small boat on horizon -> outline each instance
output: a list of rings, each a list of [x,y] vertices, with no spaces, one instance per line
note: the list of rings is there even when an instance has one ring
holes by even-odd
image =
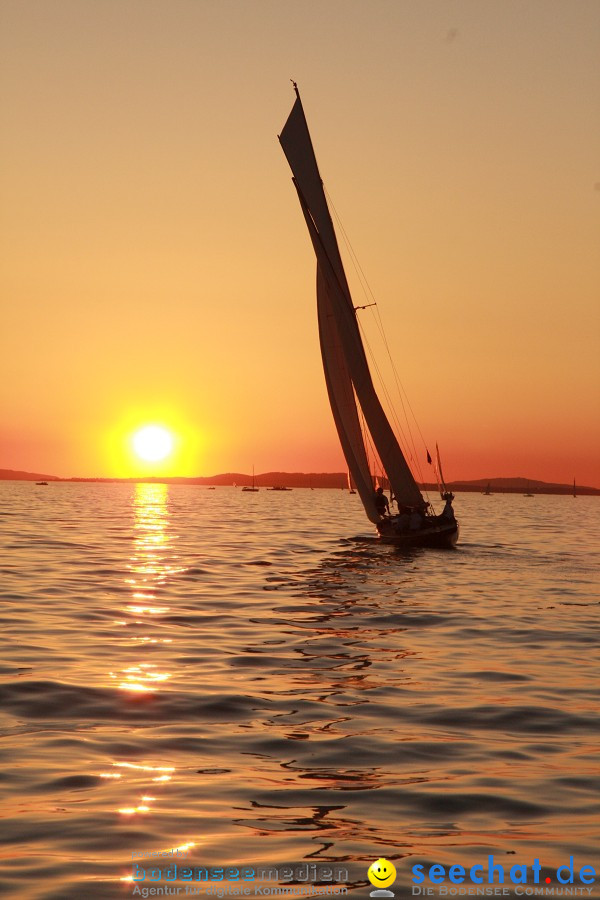
[[[260,489],[255,486],[255,478],[254,467],[253,465],[252,474],[252,486],[243,486],[242,489],[243,492],[259,492]]]
[[[372,380],[357,317],[359,307],[354,305],[344,268],[331,215],[297,85],[293,82],[296,100],[279,137],[280,143],[292,171],[294,184],[316,256],[317,268],[317,309],[321,350],[325,379],[332,413],[347,466],[368,518],[375,526],[382,541],[399,546],[452,547],[458,539],[459,527],[452,508],[453,495],[440,483],[440,493],[446,502],[442,515],[435,515],[429,502],[425,500],[379,399]],[[398,507],[398,514],[391,515],[383,487],[375,489],[367,447],[375,449],[387,487]]]
[[[48,482],[44,481],[40,481],[35,483],[38,486],[48,486]]]

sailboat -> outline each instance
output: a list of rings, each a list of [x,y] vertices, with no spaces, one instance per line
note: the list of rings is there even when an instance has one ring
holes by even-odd
[[[253,465],[252,474],[252,485],[250,486],[246,486],[242,487],[242,491],[245,492],[259,492],[260,489],[255,486],[255,478],[254,467]]]
[[[573,494],[572,494],[574,498],[577,498],[576,485],[576,481],[574,477],[573,484]]]
[[[441,516],[433,515],[430,505],[423,497],[374,388],[349,287],[297,85],[293,82],[296,100],[278,139],[292,171],[294,183],[315,253],[317,265],[317,309],[321,351],[326,384],[333,417],[352,481],[360,497],[368,518],[375,526],[382,541],[399,545],[450,547],[457,542],[459,528],[452,509],[453,494],[444,491],[446,506]],[[361,418],[379,457],[383,471],[398,506],[398,515],[380,514],[361,424]]]
[[[534,497],[534,495],[530,490],[530,483],[528,479],[527,483],[527,487],[526,492],[524,495],[526,497]]]

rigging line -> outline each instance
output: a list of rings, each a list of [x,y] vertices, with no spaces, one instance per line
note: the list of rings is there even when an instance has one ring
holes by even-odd
[[[404,406],[404,399],[411,413],[412,417],[423,443],[425,450],[427,445],[412,407],[406,390],[399,376],[398,371],[393,359],[383,324],[383,320],[378,306],[377,310],[374,314],[374,321],[384,345],[393,373],[397,391],[407,420],[407,425],[415,455],[418,456],[411,429],[408,415]]]
[[[385,398],[390,408],[389,411],[398,437],[402,452],[409,464],[418,469],[418,462],[412,451],[410,442],[407,438],[405,431],[393,407],[385,384],[382,380],[381,373],[378,368],[377,363],[373,360],[373,365],[377,374]],[[371,349],[366,338],[364,338],[370,355],[372,356]]]
[[[361,287],[366,296],[370,297],[374,302],[365,306],[354,307],[359,310],[371,306],[376,307],[377,311],[375,320],[390,361],[399,396],[404,410],[404,404],[401,399],[403,393],[425,449],[427,448],[427,444],[420,428],[418,421],[410,403],[407,393],[399,377],[389,346],[383,325],[383,320],[373,291],[358,258],[331,197],[328,191],[324,188],[326,195],[327,201],[334,213],[338,225],[358,276]],[[408,415],[405,414],[415,456],[418,456],[408,420]]]
[[[357,255],[354,250],[351,242],[331,197],[328,191],[325,188],[326,197],[327,201],[334,213],[339,228],[351,257],[354,266],[359,278],[364,293],[372,299],[377,306],[376,299],[360,263]]]
[[[391,491],[392,489],[389,477],[385,471],[383,464],[375,446],[371,435],[365,420],[363,411],[356,397],[356,403],[360,418],[361,429],[370,471],[372,470],[373,477],[377,478],[377,466],[382,476],[387,484],[387,489]],[[423,494],[428,502],[432,513],[435,514],[435,509],[428,490],[424,487],[422,487]],[[426,482],[419,467],[419,479],[422,486]],[[398,503],[398,499],[394,496],[394,500]]]
[[[333,212],[339,231],[341,234],[355,271],[362,291],[365,298],[373,300],[376,306],[376,299],[371,289],[365,274],[359,262],[358,257],[353,248],[343,224],[329,193],[323,185],[327,202]]]
[[[419,461],[419,455],[417,451],[403,397],[403,394],[422,442],[423,448],[427,450],[427,444],[405,389],[399,377],[391,352],[383,326],[383,320],[374,293],[366,276],[330,194],[323,183],[323,188],[328,206],[332,210],[346,246],[348,250],[362,290],[365,295],[375,302],[354,308],[357,310],[372,306],[376,308],[375,321],[385,347],[389,359],[410,438],[410,443],[406,438],[395,411],[394,406],[379,369],[378,375],[398,429],[402,434],[406,445],[412,447],[416,467],[421,483],[425,481]],[[369,346],[370,357],[377,370],[376,358]],[[359,324],[363,337],[368,346],[364,330]]]
[[[408,396],[405,390],[401,390],[401,384],[391,354],[390,350],[384,335],[383,336],[395,381],[397,393],[401,404],[404,417],[406,422],[406,426],[410,440],[406,442],[411,446],[414,462],[420,478],[424,481],[420,460],[420,455],[417,450],[409,415],[406,408],[407,405],[423,441],[425,449],[426,445],[413,412]],[[394,405],[391,397],[384,386],[391,407],[395,415]]]
[[[413,453],[411,450],[411,443],[407,439],[404,430],[395,410],[380,370],[362,325],[357,319],[363,341],[368,351],[371,361],[379,380],[382,390],[390,408],[391,415],[394,421],[394,424],[401,438],[403,453],[413,462]],[[403,410],[406,417],[406,413],[403,406]],[[401,402],[402,404],[402,397],[400,397]],[[416,456],[414,460],[416,464]]]
[[[418,432],[424,449],[427,451],[427,444],[412,406],[407,392],[399,376],[389,345],[383,325],[383,319],[379,308],[376,304],[375,322],[387,352],[395,382],[398,394],[407,423],[413,449],[417,460],[421,458],[418,454],[412,433],[409,418],[404,405],[404,399],[410,411],[415,426]],[[424,480],[419,461],[417,464],[421,479]]]
[[[400,443],[405,445],[401,449],[405,455],[412,463],[416,471],[419,482],[424,485],[426,481],[416,449],[410,426],[404,405],[402,396],[399,392],[399,395],[406,421],[410,437],[410,441],[408,441],[396,412],[388,390],[363,328],[360,322],[358,322],[362,337],[371,358],[373,365],[378,377],[385,397],[390,407],[391,415],[397,430],[402,439]],[[428,490],[423,487],[422,489],[428,501],[430,501]]]
[[[377,371],[397,427],[402,434],[405,442],[413,450],[409,455],[415,467],[420,481],[423,485],[426,481],[420,461],[420,455],[417,450],[410,423],[410,418],[406,410],[405,401],[409,409],[425,450],[427,450],[427,444],[424,437],[409,399],[408,394],[401,381],[387,340],[380,309],[375,302],[376,310],[373,314],[375,318],[375,323],[385,347],[390,362],[398,396],[401,404],[410,440],[408,441],[403,431],[395,411],[394,404],[389,394],[377,365],[373,352],[368,343],[364,329],[361,325],[361,332],[367,344],[372,361]],[[426,488],[422,490],[429,501],[429,494]]]
[[[378,321],[377,326],[380,333],[389,357],[399,394],[404,394],[407,404],[409,408],[415,425],[418,431],[425,449],[427,448],[427,444],[421,430],[417,419],[411,404],[406,390],[399,377],[389,346],[383,326],[383,321],[378,307],[376,315]]]
[[[379,367],[374,353],[368,341],[364,327],[359,324],[363,338],[369,350],[370,357],[377,373],[397,429],[402,436],[407,452],[406,454],[413,464],[421,481],[425,481],[418,454],[405,404],[405,398],[410,408],[406,392],[400,390],[398,374],[395,368],[388,342],[381,327],[379,328],[392,368],[395,380],[396,387],[408,433],[408,439],[405,433],[395,409],[395,406]]]

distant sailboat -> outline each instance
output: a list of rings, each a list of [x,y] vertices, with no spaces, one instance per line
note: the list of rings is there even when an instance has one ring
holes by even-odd
[[[252,486],[246,486],[242,487],[242,491],[245,492],[259,492],[260,489],[255,486],[255,478],[254,467],[253,465],[252,474]]]
[[[344,455],[354,484],[363,504],[367,516],[376,527],[382,540],[393,544],[444,547],[455,545],[459,528],[451,506],[452,494],[445,494],[446,506],[442,516],[433,515],[416,482],[374,388],[349,287],[298,89],[294,83],[296,100],[279,139],[293,174],[293,180],[316,256],[317,266],[317,305],[321,350],[326,384],[333,416]],[[361,425],[361,418],[380,459],[385,476],[399,508],[399,515],[388,516],[377,501]]]
[[[350,472],[348,469],[347,479],[348,477],[348,490],[350,494],[356,494],[356,491],[353,486]]]
[[[576,482],[574,477],[573,482],[573,497],[576,498],[577,498],[576,486]]]
[[[492,494],[491,490],[490,489],[490,483],[488,482],[487,486],[485,491],[483,492],[482,493],[487,496],[491,496]]]
[[[526,497],[532,497],[535,495],[534,494],[530,492],[530,483],[531,482],[527,481],[527,492],[523,495]]]

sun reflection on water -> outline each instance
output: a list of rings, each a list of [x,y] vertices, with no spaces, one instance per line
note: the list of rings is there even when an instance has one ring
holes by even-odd
[[[125,680],[121,680],[118,687],[124,690],[143,692],[149,692],[157,690],[158,684],[166,681],[171,677],[171,673],[165,672],[151,671],[157,668],[154,664],[147,663],[136,666],[131,666],[123,670],[121,675],[111,672],[109,674],[111,679],[116,680],[124,677]]]
[[[169,613],[171,608],[163,599],[168,580],[181,569],[173,546],[175,538],[169,523],[168,486],[163,484],[136,484],[133,496],[133,547],[128,562],[129,575],[124,580],[131,593],[129,602],[120,609],[121,618],[115,619],[115,624],[126,629],[132,625],[133,634],[126,633],[127,646],[139,647],[143,659],[130,659],[123,668],[109,671],[108,676],[112,685],[120,691],[129,693],[136,703],[144,703],[144,696],[154,695],[166,686],[173,675],[162,662],[146,662],[152,645],[172,643],[172,638],[163,638],[154,636],[161,627],[161,618]],[[158,797],[151,791],[172,780],[175,767],[166,765],[149,765],[140,763],[115,761],[112,765],[117,771],[100,773],[103,779],[114,780],[126,796],[121,795],[119,805],[115,805],[115,813],[127,818],[154,813]],[[140,635],[140,626],[147,632]]]
[[[157,595],[164,590],[169,578],[181,570],[173,546],[175,536],[169,526],[168,486],[164,484],[150,484],[136,483],[132,502],[134,518],[133,527],[133,550],[129,560],[129,574],[125,581],[131,591],[131,601],[120,610],[129,618],[116,619],[115,624],[126,627],[148,624],[155,628],[160,627],[160,618],[170,612],[170,606],[160,601]],[[171,672],[161,671],[153,663],[133,662],[119,672],[110,672],[109,677],[121,690],[140,695],[154,693],[171,678]],[[134,644],[144,646],[172,643],[172,638],[163,638],[150,634],[133,634],[127,638]]]
[[[140,814],[144,815],[155,811],[152,805],[160,798],[148,792],[148,781],[154,784],[156,790],[159,784],[170,782],[176,769],[171,766],[156,766],[124,762],[115,762],[112,767],[127,770],[119,773],[101,773],[101,777],[111,779],[129,778],[131,793],[138,798],[128,805],[119,806],[116,810],[121,816],[131,817]]]

